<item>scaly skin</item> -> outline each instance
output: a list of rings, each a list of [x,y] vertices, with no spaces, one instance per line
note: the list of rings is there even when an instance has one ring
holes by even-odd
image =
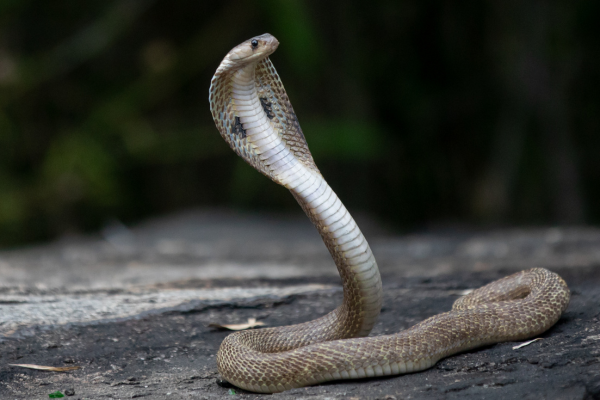
[[[268,57],[280,44],[272,35],[264,34],[242,43],[227,54],[212,79],[209,98],[213,117],[222,136],[237,154],[264,175],[289,189],[321,235],[337,266],[344,288],[344,301],[340,307],[319,319],[296,325],[234,333],[224,340],[217,354],[217,363],[220,374],[231,383],[250,391],[272,393],[331,380],[391,375],[422,370],[431,367],[440,359],[454,353],[497,342],[523,339],[543,333],[557,321],[568,305],[570,294],[565,282],[557,275],[545,269],[534,269],[515,274],[487,285],[456,301],[452,311],[434,316],[405,331],[392,335],[366,338],[379,316],[382,300],[381,280],[376,262],[365,238],[344,206],[323,178],[315,164],[297,119],[281,81]]]

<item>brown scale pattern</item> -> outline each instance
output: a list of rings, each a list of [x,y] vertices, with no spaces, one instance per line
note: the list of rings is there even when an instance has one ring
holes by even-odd
[[[337,372],[388,366],[392,363],[427,363],[426,367],[416,367],[414,371],[429,367],[442,358],[458,352],[493,343],[526,339],[544,332],[558,320],[568,305],[570,296],[566,283],[556,274],[545,269],[538,268],[518,273],[491,283],[456,301],[451,311],[434,316],[400,333],[385,336],[340,340],[313,344],[292,350],[275,353],[264,353],[251,347],[250,342],[260,342],[263,330],[235,333],[226,338],[220,348],[217,362],[224,378],[243,388],[257,391],[255,385],[264,385],[270,389],[264,391],[280,391],[278,384],[286,388],[299,387],[331,380],[330,375]],[[505,292],[514,293],[515,297],[507,297]]]
[[[245,389],[262,392],[276,392],[349,376],[355,373],[385,375],[428,368],[443,357],[480,346],[503,341],[524,339],[544,332],[557,321],[568,305],[570,294],[566,284],[559,276],[545,269],[534,269],[515,274],[485,286],[456,301],[451,311],[431,317],[409,329],[393,335],[356,339],[365,318],[359,283],[332,234],[322,220],[297,193],[291,192],[320,233],[338,268],[344,288],[344,303],[334,311],[316,320],[293,326],[238,332],[228,336],[223,342],[217,354],[218,369],[225,379]],[[262,59],[254,59],[257,94],[269,104],[269,121],[286,145],[305,166],[318,173],[295,114],[281,81],[267,55]],[[252,63],[238,59],[231,63],[227,56],[212,79],[209,98],[213,117],[221,135],[237,154],[262,173],[277,182],[273,171],[264,164],[248,139],[239,134],[235,121],[237,114],[231,96],[231,77],[237,68],[244,68]],[[250,46],[250,39],[233,50],[246,46]],[[267,34],[255,38],[259,40],[272,38]]]
[[[271,119],[271,123],[282,139],[288,148],[292,151],[296,158],[313,171],[319,172],[310,152],[305,138],[295,113],[279,76],[269,58],[265,58],[257,64],[255,72],[255,81],[257,86],[259,98],[267,98],[270,103],[274,118]]]

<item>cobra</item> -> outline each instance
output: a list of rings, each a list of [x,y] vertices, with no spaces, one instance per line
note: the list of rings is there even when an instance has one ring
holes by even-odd
[[[378,318],[382,303],[382,283],[376,262],[368,243],[350,214],[327,183],[315,164],[289,99],[269,56],[277,49],[279,42],[271,34],[264,34],[244,42],[232,49],[221,62],[211,82],[209,99],[212,116],[221,135],[234,151],[253,167],[277,183],[289,189],[320,234],[338,269],[343,285],[343,302],[338,308],[318,319],[295,325],[233,333],[225,338],[217,353],[217,366],[222,377],[238,387],[255,392],[272,393],[332,380],[394,375],[427,369],[443,358],[455,353],[498,342],[520,340],[540,334],[555,324],[568,305],[570,294],[566,283],[555,273],[539,268],[521,272],[491,283],[457,300],[449,312],[436,315],[404,331],[387,336],[367,337]]]

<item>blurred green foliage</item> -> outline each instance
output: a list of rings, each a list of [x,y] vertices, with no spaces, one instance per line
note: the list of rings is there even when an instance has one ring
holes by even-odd
[[[196,206],[229,206],[253,209],[299,210],[290,195],[240,161],[220,138],[210,116],[207,98],[210,78],[228,49],[257,34],[272,32],[282,43],[272,58],[288,91],[318,166],[350,210],[366,210],[401,230],[444,223],[495,224],[600,223],[600,90],[600,61],[597,50],[599,3],[591,0],[506,2],[432,0],[427,2],[378,0],[368,2],[287,0],[198,2],[152,0],[19,2],[0,0],[0,244],[5,246],[96,229],[114,218],[129,223],[151,215]]]

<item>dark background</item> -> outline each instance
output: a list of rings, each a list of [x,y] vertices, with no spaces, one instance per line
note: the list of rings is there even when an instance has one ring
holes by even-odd
[[[319,168],[351,212],[366,211],[397,231],[453,226],[490,226],[600,223],[600,60],[598,50],[600,3],[596,0],[550,1],[413,0],[327,1],[296,1],[70,0],[0,0],[0,247],[97,229],[116,219],[128,224],[149,216],[195,207],[223,206],[249,210],[300,210],[290,194],[244,164],[220,138],[209,113],[208,92],[211,76],[226,53],[241,41],[268,31],[282,43],[272,59],[286,87]]]

